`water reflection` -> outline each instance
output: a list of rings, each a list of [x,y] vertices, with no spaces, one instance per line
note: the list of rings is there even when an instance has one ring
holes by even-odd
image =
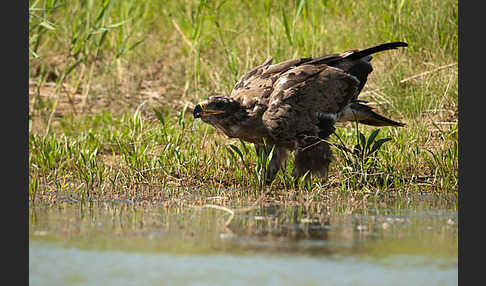
[[[457,259],[457,211],[454,203],[434,198],[421,198],[414,200],[383,200],[361,204],[340,204],[312,203],[306,205],[266,204],[251,211],[235,215],[230,224],[225,226],[228,215],[218,209],[191,207],[179,208],[167,208],[157,205],[149,207],[130,202],[58,203],[53,206],[36,206],[30,208],[30,240],[53,241],[62,245],[88,249],[157,252],[180,254],[214,254],[221,253],[244,254],[293,254],[319,256],[346,255],[355,255],[381,258],[397,254],[409,254]]]

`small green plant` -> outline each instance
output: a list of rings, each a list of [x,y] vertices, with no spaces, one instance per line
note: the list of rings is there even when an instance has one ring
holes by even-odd
[[[244,183],[245,177],[252,173],[248,157],[249,158],[251,155],[249,149],[244,142],[240,140],[240,145],[241,149],[234,144],[230,144],[225,146],[226,151],[230,154],[231,161],[235,167],[236,170],[238,170],[236,173],[238,179],[239,179],[240,183]],[[243,164],[243,169],[239,168],[240,164],[238,162],[238,157]],[[237,156],[235,154],[239,155]]]
[[[269,182],[269,166],[271,161],[273,157],[275,146],[270,146],[265,140],[262,145],[255,147],[255,154],[253,154],[243,141],[240,140],[240,145],[241,149],[237,146],[233,144],[226,145],[226,151],[229,153],[232,160],[235,163],[238,158],[243,162],[244,168],[252,183],[255,189],[259,190],[263,190],[266,184],[270,182],[270,189],[275,181]],[[237,158],[235,154],[239,155]]]
[[[371,182],[371,178],[375,179],[379,168],[379,162],[377,155],[383,144],[391,140],[389,137],[385,138],[377,139],[380,129],[376,129],[367,137],[356,127],[356,143],[351,150],[343,145],[336,145],[341,152],[344,163],[343,171],[351,175],[350,177],[351,185],[356,187],[365,185]]]
[[[458,153],[457,142],[454,141],[449,148],[445,147],[442,151],[435,152],[431,150],[426,150],[427,154],[426,161],[430,169],[433,172],[434,182],[438,189],[457,190],[458,180],[458,174],[457,176],[458,168],[457,164],[458,160]]]
[[[260,190],[264,189],[266,183],[270,183],[270,189],[274,181],[270,182],[269,179],[269,166],[272,159],[275,147],[274,145],[272,146],[268,145],[264,139],[263,145],[256,148],[257,153],[256,164],[256,169],[255,174],[257,178],[258,185]]]
[[[38,190],[39,182],[38,178],[34,176],[31,180],[29,184],[29,193],[30,199],[33,204],[35,204],[35,200],[36,194]]]
[[[307,171],[304,175],[300,177],[296,180],[295,181],[294,185],[299,189],[311,190],[312,188],[312,179],[310,171]]]

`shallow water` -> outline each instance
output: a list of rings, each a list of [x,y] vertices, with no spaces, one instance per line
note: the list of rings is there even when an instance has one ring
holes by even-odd
[[[438,199],[433,196],[420,196],[414,198],[394,199],[355,205],[337,203],[332,206],[322,203],[310,204],[306,207],[274,204],[236,215],[226,228],[225,222],[229,216],[225,211],[209,208],[167,208],[160,206],[143,207],[131,202],[111,203],[59,203],[48,206],[30,206],[29,285],[291,285],[457,285],[457,207],[453,200]]]

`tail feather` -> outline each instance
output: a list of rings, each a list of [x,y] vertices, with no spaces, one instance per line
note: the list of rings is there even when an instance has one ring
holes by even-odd
[[[407,43],[403,42],[389,42],[391,43],[386,43],[382,44],[356,52],[350,54],[350,55],[346,57],[354,60],[355,59],[360,59],[362,58],[378,52],[392,49],[396,49],[399,47],[407,47],[408,45]]]
[[[356,121],[363,124],[375,126],[394,126],[396,127],[403,126],[406,124],[392,120],[380,115],[373,111],[371,107],[359,103],[353,102],[342,112],[340,118],[337,120],[341,122],[352,121]]]
[[[341,53],[332,54],[314,58],[308,58],[302,59],[302,63],[304,62],[307,64],[323,64],[332,65],[345,59],[357,60],[360,59],[365,58],[366,61],[370,61],[372,57],[370,55],[378,52],[393,49],[400,47],[406,47],[409,45],[404,42],[389,42],[391,43],[386,43],[362,50],[352,50]]]

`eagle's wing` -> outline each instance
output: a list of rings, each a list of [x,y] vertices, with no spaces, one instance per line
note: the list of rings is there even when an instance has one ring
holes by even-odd
[[[268,99],[267,108],[262,117],[263,124],[265,125],[272,139],[277,142],[294,141],[295,139],[306,135],[311,136],[317,135],[319,130],[317,126],[319,113],[337,115],[354,97],[358,90],[360,82],[357,78],[347,73],[340,69],[329,66],[325,64],[309,64],[305,63],[291,68],[280,74],[278,78],[273,85],[273,90]]]
[[[272,84],[271,80],[261,78],[262,73],[268,69],[272,62],[274,58],[269,57],[260,65],[254,68],[247,73],[238,80],[234,87],[230,96],[233,99],[237,101],[244,107],[248,109],[253,108],[255,104],[259,103],[261,98],[267,97],[271,92],[271,88]]]
[[[273,58],[269,57],[260,65],[256,67],[240,78],[238,82],[235,85],[230,96],[233,99],[239,102],[244,107],[251,111],[254,107],[258,106],[263,107],[257,110],[261,111],[264,110],[269,97],[274,90],[274,84],[281,74],[288,70],[308,61],[312,60],[312,58],[301,58],[284,61],[277,64],[271,65]],[[256,110],[254,113],[258,113]]]
[[[232,92],[231,97],[248,109],[252,109],[256,105],[265,105],[265,102],[273,92],[273,85],[280,75],[292,69],[303,65],[316,66],[323,66],[325,65],[337,68],[349,75],[353,76],[360,81],[358,92],[355,93],[353,100],[356,100],[359,93],[363,88],[367,80],[368,75],[373,71],[370,61],[372,59],[371,54],[400,47],[405,47],[409,44],[402,42],[391,42],[382,44],[369,48],[361,50],[357,49],[339,53],[312,58],[301,58],[289,60],[277,64],[271,65],[273,59],[270,57],[261,64],[253,69],[241,78],[236,84]],[[258,110],[264,110],[263,107]]]
[[[360,50],[359,49],[349,50],[345,52],[328,55],[314,58],[306,64],[324,64],[338,68],[356,77],[360,81],[360,85],[356,94],[356,97],[352,100],[356,100],[356,98],[363,88],[367,80],[368,75],[374,70],[370,62],[372,58],[372,54],[401,47],[406,47],[409,45],[404,42],[390,42],[388,43],[380,44],[372,47]]]

